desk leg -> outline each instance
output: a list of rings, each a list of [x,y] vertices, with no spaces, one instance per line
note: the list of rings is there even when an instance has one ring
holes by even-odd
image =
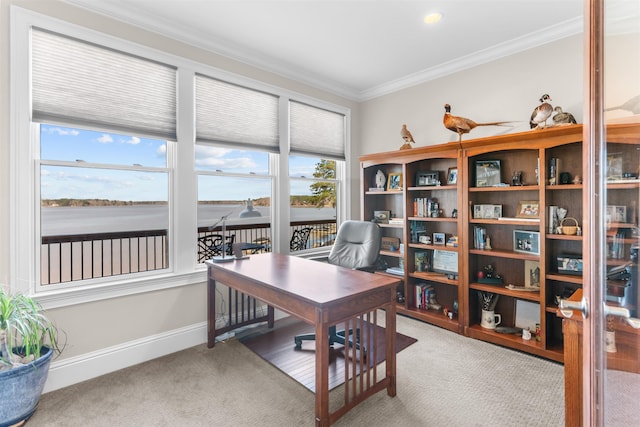
[[[391,303],[386,310],[385,318],[386,320],[386,335],[387,333],[386,342],[386,375],[389,379],[389,383],[387,390],[388,395],[392,397],[396,396],[396,354],[395,350],[396,332],[396,312],[394,303]],[[395,289],[394,294],[392,298],[395,298]]]
[[[209,277],[207,287],[207,317],[208,333],[208,337],[207,348],[213,348],[215,344],[215,339],[216,333],[215,326],[216,313],[215,315],[216,301],[216,284],[215,280]]]
[[[315,335],[316,333],[315,363],[316,367],[315,382],[315,401],[316,427],[324,427],[330,425],[329,416],[329,388],[328,379],[329,357],[329,327],[325,320],[324,312],[318,310],[316,316]]]

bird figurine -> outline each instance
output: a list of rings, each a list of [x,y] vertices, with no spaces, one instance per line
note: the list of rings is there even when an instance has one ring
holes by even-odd
[[[462,135],[468,133],[477,126],[500,126],[509,123],[508,121],[490,122],[486,123],[478,123],[470,119],[452,115],[451,112],[451,106],[448,104],[444,104],[445,112],[443,119],[443,123],[446,128],[454,132],[458,133],[460,143],[462,139]]]
[[[553,106],[547,101],[551,101],[549,94],[544,94],[540,99],[541,104],[535,108],[531,116],[530,123],[530,129],[538,128],[543,129],[546,125],[546,121],[551,115],[553,111]]]
[[[563,111],[562,107],[556,106],[553,111],[556,113],[552,118],[555,125],[577,124],[575,117],[571,113]]]
[[[403,124],[400,133],[402,138],[405,142],[406,143],[402,145],[400,149],[406,149],[411,148],[410,142],[415,144],[415,142],[411,133],[407,128],[407,124]]]
[[[631,98],[622,104],[621,105],[604,109],[604,111],[622,110],[630,112],[634,114],[640,114],[640,94]]]

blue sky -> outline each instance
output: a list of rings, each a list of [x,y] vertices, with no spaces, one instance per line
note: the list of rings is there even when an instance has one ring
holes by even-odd
[[[168,186],[166,174],[155,172],[89,168],[83,167],[83,163],[95,163],[113,165],[141,165],[147,167],[166,167],[166,146],[164,141],[48,125],[41,125],[41,159],[73,162],[75,166],[41,166],[41,199],[73,198],[92,198],[141,201],[150,200],[168,200]],[[195,162],[197,170],[221,170],[228,172],[264,175],[268,172],[268,155],[264,153],[197,145]],[[235,179],[232,184],[228,179],[209,177],[200,177],[198,191],[200,200],[241,200],[266,196],[270,187],[268,179]],[[318,159],[297,156],[289,158],[291,175],[311,177]],[[309,194],[308,183],[293,188],[292,194]]]

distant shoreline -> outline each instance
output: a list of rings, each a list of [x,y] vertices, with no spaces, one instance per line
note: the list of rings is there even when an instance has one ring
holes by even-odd
[[[133,201],[100,199],[83,199],[62,198],[58,199],[41,199],[41,207],[45,208],[68,207],[100,207],[119,206],[117,207],[128,206],[156,205],[160,206],[169,204],[165,201]],[[313,196],[291,196],[291,206],[300,207],[316,207],[312,200]],[[240,206],[246,204],[247,200],[229,200],[215,201],[212,200],[208,201],[201,201],[197,203],[200,205],[231,205]],[[270,198],[266,197],[251,199],[254,206],[259,206],[266,207],[270,206]]]

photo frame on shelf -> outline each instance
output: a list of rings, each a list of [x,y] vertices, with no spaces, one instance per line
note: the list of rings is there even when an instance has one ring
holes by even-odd
[[[433,250],[431,266],[432,266],[432,271],[449,275],[458,275],[458,253],[450,251],[435,249],[437,250]]]
[[[421,186],[435,186],[440,183],[439,178],[439,171],[418,171],[416,174],[416,186],[420,187]]]
[[[607,157],[606,176],[608,181],[617,180],[621,180],[623,177],[623,158],[624,158],[622,153],[609,153]]]
[[[474,205],[473,216],[474,219],[497,219],[502,217],[502,205],[484,204],[477,204],[479,205]]]
[[[390,219],[391,211],[374,211],[373,214],[373,218],[377,223],[388,224]]]
[[[444,233],[437,232],[433,233],[433,244],[436,245],[445,245],[446,243],[446,237],[445,233]]]
[[[400,246],[400,239],[395,237],[385,236],[383,236],[381,240],[381,248],[382,250],[393,251],[399,250]]]
[[[626,206],[607,205],[606,210],[606,214],[605,218],[608,223],[612,222],[617,223],[627,223]]]
[[[540,233],[532,231],[524,230],[513,230],[513,250],[516,252],[525,253],[535,255],[540,255]]]
[[[417,272],[421,272],[428,271],[429,267],[427,259],[427,252],[425,251],[416,251],[414,254],[414,259],[415,271]]]
[[[387,191],[397,191],[402,190],[402,173],[389,173],[387,179]]]
[[[529,260],[525,260],[524,265],[524,288],[531,288],[540,289],[540,263],[537,261]]]
[[[458,168],[456,167],[452,167],[448,169],[447,182],[448,185],[455,185],[457,184],[458,176]]]
[[[475,161],[475,187],[491,187],[501,183],[501,160],[483,160],[481,161]]]
[[[582,275],[583,271],[583,261],[581,256],[577,255],[568,255],[564,254],[556,256],[557,267],[558,273],[563,274],[578,275]]]
[[[529,328],[531,332],[536,330],[536,325],[540,325],[540,304],[519,299],[516,301],[515,326],[524,329]]]
[[[517,208],[516,217],[519,218],[539,218],[539,201],[535,200],[535,201],[530,200],[528,201],[520,201]]]

